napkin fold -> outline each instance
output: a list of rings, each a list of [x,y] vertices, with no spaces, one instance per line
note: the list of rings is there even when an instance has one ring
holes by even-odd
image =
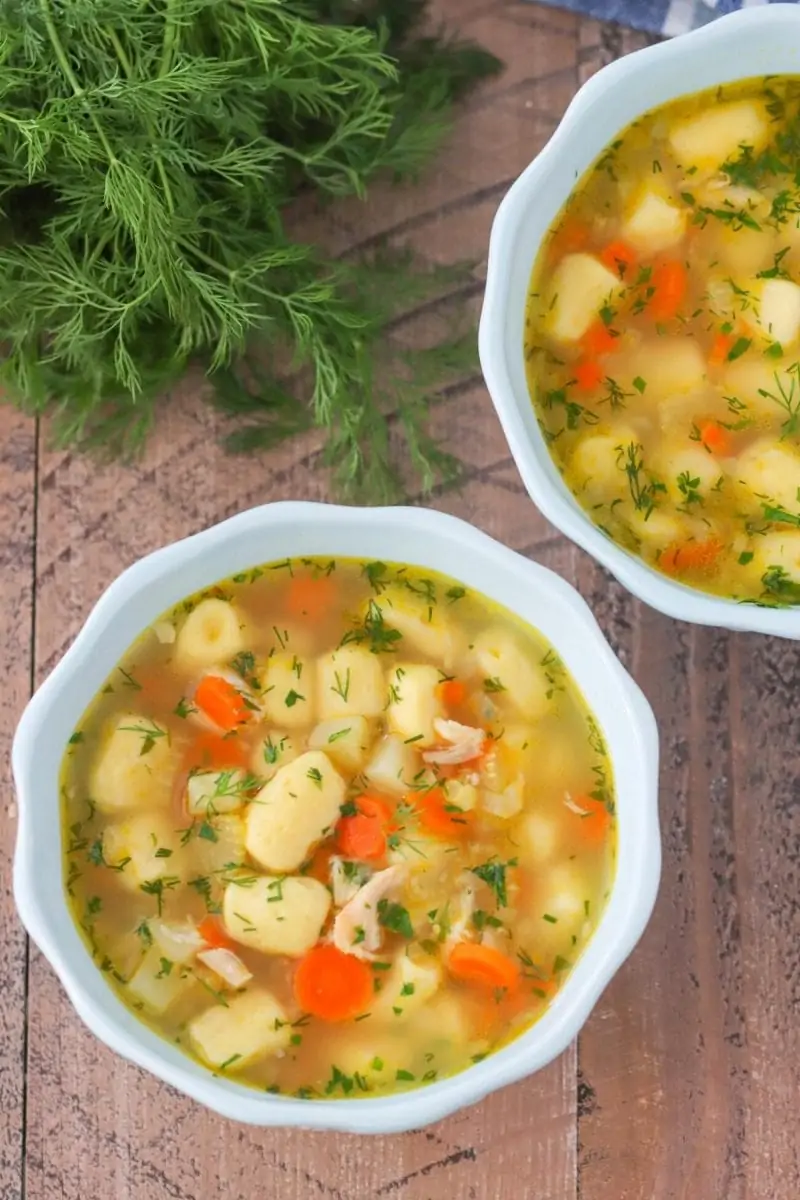
[[[699,27],[725,14],[743,9],[761,6],[782,0],[534,0],[538,3],[579,13],[596,19],[610,21],[648,32],[670,36],[674,36]]]

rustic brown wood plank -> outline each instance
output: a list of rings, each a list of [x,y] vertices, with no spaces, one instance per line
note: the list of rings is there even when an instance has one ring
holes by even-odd
[[[0,698],[0,756],[4,764],[0,802],[0,941],[4,950],[0,958],[0,1130],[0,1196],[12,1199],[22,1194],[24,1140],[25,1084],[24,1080],[27,943],[13,906],[11,891],[11,864],[16,827],[16,807],[8,761],[13,733],[18,717],[30,694],[33,611],[33,565],[36,445],[35,423],[4,406],[0,410],[0,528],[3,538],[0,548],[0,610],[3,614],[0,636],[0,675],[4,684]]]
[[[346,1200],[425,1200],[448,1192],[477,1200],[535,1194],[538,1200],[576,1200],[576,1091],[575,1046],[546,1071],[427,1131],[377,1140],[238,1128],[217,1119],[110,1055],[81,1027],[47,965],[35,954],[31,966],[27,1200],[116,1195],[132,1200],[195,1200],[217,1194],[250,1200],[256,1179],[261,1195],[294,1198],[325,1196]],[[40,679],[64,652],[101,590],[124,566],[149,550],[256,503],[280,498],[328,498],[327,482],[318,465],[319,435],[299,438],[264,459],[230,462],[214,444],[222,420],[197,402],[196,380],[168,410],[143,460],[131,467],[100,467],[76,455],[43,453],[40,464],[36,670]],[[299,213],[303,228],[345,254],[356,242],[388,234],[433,262],[484,258],[492,214],[507,184],[550,134],[575,87],[577,56],[576,19],[549,12],[537,23],[534,10],[502,0],[441,0],[439,14],[488,45],[509,63],[508,71],[470,100],[429,178],[419,188],[375,188],[370,206],[340,205],[323,224],[317,213]],[[435,424],[464,461],[464,490],[436,492],[434,505],[470,519],[490,533],[570,573],[576,557],[533,509],[522,490],[485,390],[477,378],[454,391],[435,413]],[[429,314],[397,328],[400,341],[425,335]],[[475,296],[450,304],[475,306],[483,269],[477,266]]]

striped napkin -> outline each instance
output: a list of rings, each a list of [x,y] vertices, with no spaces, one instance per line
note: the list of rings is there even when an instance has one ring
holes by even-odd
[[[742,9],[756,7],[782,0],[536,0],[552,7],[563,8],[598,19],[612,21],[638,29],[667,36],[674,36],[701,26],[722,15]]]

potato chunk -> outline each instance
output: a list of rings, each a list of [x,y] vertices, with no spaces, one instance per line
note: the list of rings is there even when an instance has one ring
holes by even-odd
[[[340,718],[321,722],[309,733],[308,744],[310,749],[323,750],[339,768],[346,772],[355,773],[362,769],[368,753],[370,740],[370,724],[363,716]]]
[[[230,602],[216,598],[208,598],[200,602],[187,616],[177,635],[175,661],[180,668],[187,671],[228,663],[245,647],[244,626],[240,615]]]
[[[758,312],[759,324],[765,336],[771,341],[778,342],[785,349],[793,345],[800,334],[800,286],[787,279],[776,278],[766,280],[761,291],[761,300]]]
[[[150,719],[134,713],[127,713],[117,718],[105,736],[90,772],[89,785],[91,796],[100,811],[110,813],[169,805],[178,762],[165,729]]]
[[[294,729],[309,725],[314,719],[315,696],[314,661],[289,653],[275,653],[268,659],[263,680],[263,708],[266,719],[285,728]]]
[[[685,234],[687,222],[686,212],[673,202],[651,189],[647,189],[641,195],[637,203],[623,224],[622,231],[624,239],[637,249],[648,254],[654,254],[675,246],[682,240]]]
[[[559,341],[572,342],[579,340],[596,318],[601,308],[618,294],[623,285],[619,277],[607,268],[596,258],[589,254],[580,253],[566,255],[556,267],[549,289],[550,299],[547,321],[549,333]]]
[[[681,166],[711,168],[719,166],[730,157],[736,157],[740,147],[747,145],[756,150],[762,149],[769,141],[769,122],[762,105],[748,99],[707,107],[697,114],[675,124],[669,135],[670,145]]]
[[[548,696],[550,685],[544,670],[530,662],[530,651],[524,648],[510,631],[502,627],[496,627],[482,632],[475,638],[474,651],[477,668],[484,681],[491,681],[492,697],[503,706],[513,709],[526,718],[533,720],[545,714],[551,705]]]
[[[389,702],[387,717],[389,729],[405,740],[414,739],[414,744],[420,747],[431,746],[439,740],[433,724],[436,719],[445,717],[444,708],[438,691],[441,675],[437,668],[429,665],[400,663],[390,673]]]
[[[273,778],[281,768],[297,758],[303,750],[298,735],[291,735],[280,730],[270,729],[266,736],[258,741],[252,753],[250,767],[254,774],[267,781]]]
[[[347,645],[320,659],[317,671],[317,711],[320,719],[329,719],[348,716],[378,717],[383,711],[386,701],[386,687],[380,658],[364,646]]]
[[[263,989],[253,989],[228,1000],[227,1007],[215,1004],[189,1023],[189,1032],[192,1043],[200,1058],[213,1068],[235,1072],[289,1045],[291,1029],[286,1012],[272,994]]]
[[[223,919],[229,935],[237,942],[265,953],[301,957],[317,942],[331,905],[331,896],[325,885],[310,877],[260,877],[254,880],[250,877],[243,877],[242,883],[232,882],[226,887],[223,902]]]
[[[126,988],[135,1001],[141,1002],[148,1011],[156,1015],[162,1014],[195,983],[193,978],[177,963],[167,958],[158,946],[152,946],[145,955],[140,965],[128,983]]]
[[[408,744],[399,736],[390,734],[378,742],[364,770],[365,777],[372,786],[391,796],[403,796],[408,792],[420,768],[420,760],[414,744]]]
[[[117,878],[120,884],[130,890],[138,891],[143,885],[162,878],[180,879],[184,862],[180,844],[181,836],[176,829],[177,822],[161,811],[138,814],[118,823],[109,824],[103,832],[103,856],[106,863],[120,868]]]
[[[204,816],[236,811],[244,805],[242,785],[246,778],[245,773],[239,770],[225,770],[227,771],[199,772],[190,776],[187,782],[186,799],[188,813],[193,816]]]
[[[336,823],[345,794],[345,782],[324,753],[314,750],[302,755],[281,769],[261,790],[249,805],[246,817],[246,849],[255,861],[270,871],[289,872],[297,869],[309,855],[312,848]]]

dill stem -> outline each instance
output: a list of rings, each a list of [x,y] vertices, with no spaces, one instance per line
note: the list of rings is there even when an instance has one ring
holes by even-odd
[[[75,96],[83,101],[83,105],[94,127],[103,148],[108,158],[110,166],[118,161],[99,121],[94,111],[85,99],[85,92],[74,73],[65,52],[53,20],[52,11],[49,0],[40,0],[40,8],[51,45],[61,69]]]

